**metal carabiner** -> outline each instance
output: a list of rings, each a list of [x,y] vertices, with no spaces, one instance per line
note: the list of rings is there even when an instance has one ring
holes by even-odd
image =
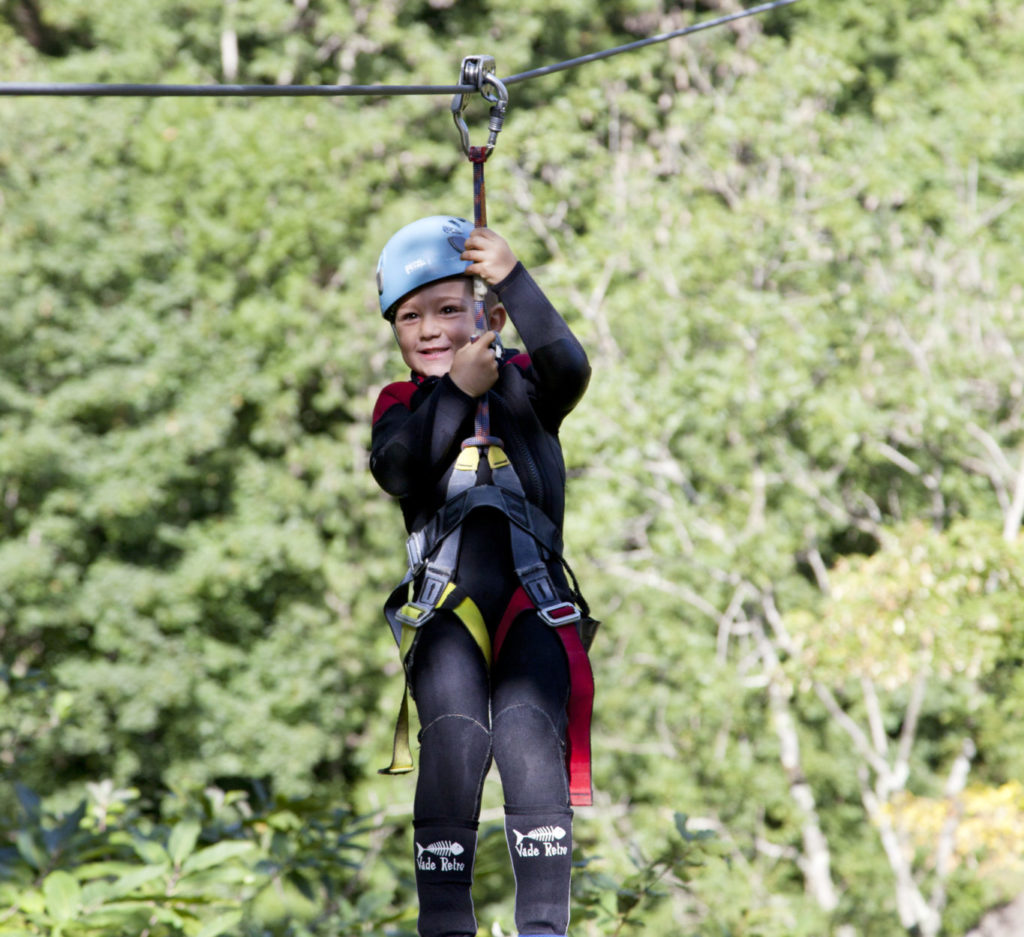
[[[492,104],[490,112],[489,135],[486,151],[488,156],[494,148],[498,134],[501,130],[508,106],[508,93],[506,87],[495,74],[495,61],[492,56],[482,55],[464,57],[461,68],[459,85],[473,85],[486,100]],[[465,154],[469,157],[471,151],[469,131],[463,116],[464,111],[468,103],[467,96],[461,92],[453,97],[451,108],[454,121],[459,132],[462,147]],[[494,92],[488,92],[484,86],[491,85]]]

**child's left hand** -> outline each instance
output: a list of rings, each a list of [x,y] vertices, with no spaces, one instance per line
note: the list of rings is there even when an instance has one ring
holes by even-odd
[[[461,258],[472,262],[466,272],[471,275],[480,276],[490,287],[498,284],[510,274],[517,264],[517,259],[506,241],[499,235],[487,228],[476,228],[466,240]]]
[[[488,331],[482,334],[476,334],[454,354],[449,376],[459,389],[471,397],[480,397],[493,387],[497,381],[499,372],[499,360],[492,345],[496,337],[495,331]]]

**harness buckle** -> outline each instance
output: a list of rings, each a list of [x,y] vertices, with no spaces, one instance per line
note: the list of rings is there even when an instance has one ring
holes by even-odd
[[[428,564],[416,599],[407,602],[394,614],[398,621],[412,628],[419,628],[430,618],[440,601],[451,579],[452,571]]]
[[[410,601],[395,612],[396,619],[404,625],[416,629],[422,626],[435,610],[430,606],[426,606],[422,603],[415,601]]]
[[[549,626],[556,627],[577,622],[581,619],[581,612],[573,603],[560,600],[544,563],[540,562],[534,565],[521,570],[515,570],[524,590],[534,605],[542,620]]]
[[[547,625],[554,627],[560,627],[567,624],[579,622],[581,618],[580,610],[571,602],[562,602],[555,605],[537,609],[538,614]]]
[[[558,598],[546,567],[542,562],[537,562],[535,565],[521,569],[517,569],[516,572],[521,584],[536,607],[547,606]]]

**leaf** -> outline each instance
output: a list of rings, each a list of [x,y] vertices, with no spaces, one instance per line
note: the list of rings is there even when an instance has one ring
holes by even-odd
[[[254,850],[256,845],[248,841],[226,840],[203,849],[189,856],[182,866],[183,876],[218,865],[241,856]]]
[[[29,915],[40,915],[45,913],[45,901],[44,897],[40,891],[34,889],[23,892],[17,898],[18,907]]]
[[[60,824],[48,836],[54,852],[61,852],[78,831],[86,813],[87,807],[86,801],[81,801],[75,810],[63,817]]]
[[[180,866],[194,851],[201,829],[199,822],[192,819],[185,819],[176,824],[170,835],[168,845],[168,852],[175,866]]]
[[[218,937],[223,934],[233,930],[241,920],[243,916],[241,911],[232,911],[220,915],[205,924],[193,937]]]
[[[157,920],[171,925],[176,928],[183,929],[185,919],[174,908],[158,905],[153,910],[153,917]]]
[[[24,829],[18,832],[16,843],[19,854],[34,870],[41,871],[47,866],[49,859],[47,853],[34,834],[34,830]]]
[[[688,814],[677,812],[675,815],[675,825],[678,832],[686,842],[700,842],[714,837],[714,832],[710,830],[699,830],[695,832],[690,831],[687,827],[689,820]]]
[[[106,902],[127,896],[141,886],[165,874],[167,870],[166,865],[152,865],[135,869],[122,875],[113,882],[93,882],[83,888],[83,900],[85,904],[90,905],[96,902]]]
[[[41,810],[41,799],[36,793],[25,786],[21,784],[16,784],[15,789],[17,798],[26,815],[31,821],[38,822]]]
[[[146,839],[139,835],[126,837],[115,834],[111,836],[111,842],[128,842],[139,857],[149,865],[161,865],[167,862],[169,857],[168,850],[161,844],[152,840]]]
[[[66,871],[59,870],[50,874],[43,882],[43,892],[47,913],[55,920],[62,923],[73,920],[81,910],[82,904],[82,890],[76,879]]]
[[[296,870],[288,873],[285,880],[292,884],[301,895],[311,902],[315,900],[316,894],[312,884],[303,874]]]

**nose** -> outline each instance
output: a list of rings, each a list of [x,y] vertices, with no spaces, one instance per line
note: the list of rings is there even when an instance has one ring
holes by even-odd
[[[432,313],[428,312],[420,317],[420,334],[421,338],[436,337],[441,331],[439,318]]]

